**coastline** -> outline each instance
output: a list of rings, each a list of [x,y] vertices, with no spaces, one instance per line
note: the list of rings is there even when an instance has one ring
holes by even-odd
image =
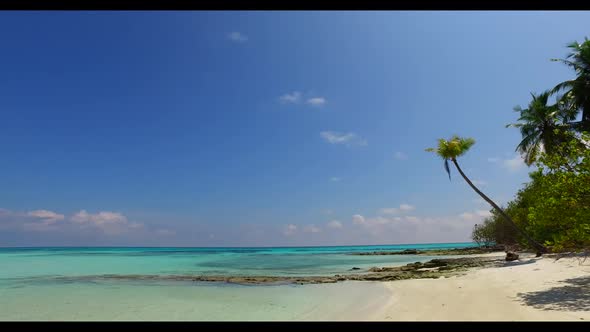
[[[590,321],[590,261],[581,264],[579,259],[572,257],[563,258],[547,257],[535,258],[533,254],[522,254],[519,261],[507,262],[501,266],[478,268],[472,269],[463,274],[437,279],[423,279],[403,280],[384,283],[391,293],[389,300],[381,309],[367,316],[366,320],[424,321],[545,321],[549,320],[562,321]],[[485,254],[490,257],[502,257],[502,254]]]
[[[198,280],[204,276],[185,274],[172,275],[134,274],[91,274],[63,276],[43,276],[21,279],[21,284],[7,280],[1,289],[3,303],[8,304],[0,315],[0,320],[95,321],[132,320],[237,321],[244,320],[267,321],[524,321],[566,320],[573,321],[590,320],[590,259],[582,264],[578,258],[549,255],[537,258],[531,253],[520,253],[520,260],[506,263],[504,252],[431,257],[418,263],[394,266],[385,264],[348,272],[339,276],[294,277],[284,276],[209,276],[209,281]]]
[[[387,264],[363,268],[353,267],[346,272],[329,275],[301,275],[297,276],[281,275],[253,275],[239,274],[231,275],[209,274],[100,274],[65,276],[53,276],[31,277],[27,281],[72,282],[97,282],[120,281],[143,282],[181,282],[204,283],[220,283],[242,285],[253,285],[318,284],[337,283],[347,281],[385,281],[428,278],[434,279],[444,276],[450,276],[474,267],[482,267],[501,264],[503,259],[488,255],[492,251],[497,253],[498,249],[480,248],[462,248],[422,251],[407,251],[365,252],[349,254],[347,255],[368,256],[411,255],[415,257],[432,257],[430,260],[415,261],[405,264]],[[438,256],[445,256],[440,258],[432,258]]]

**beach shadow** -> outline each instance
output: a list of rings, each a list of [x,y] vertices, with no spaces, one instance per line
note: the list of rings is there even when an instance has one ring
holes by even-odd
[[[517,294],[521,301],[528,305],[538,309],[549,310],[578,311],[590,311],[590,276],[581,277],[568,279],[560,282],[566,284],[563,286],[558,286],[547,290],[534,292],[522,293]]]
[[[590,253],[586,252],[582,252],[584,253],[575,253],[555,255],[555,261],[557,261],[564,258],[576,258],[578,262],[578,265],[585,266],[589,266],[590,264],[590,259],[587,259],[590,257]]]

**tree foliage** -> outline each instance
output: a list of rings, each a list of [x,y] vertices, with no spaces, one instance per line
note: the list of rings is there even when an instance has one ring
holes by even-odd
[[[568,45],[570,52],[565,59],[552,59],[552,61],[557,61],[562,63],[574,70],[576,77],[572,79],[560,83],[552,89],[552,94],[561,91],[565,92],[562,99],[569,107],[571,116],[570,121],[575,120],[575,116],[582,110],[582,117],[581,121],[571,123],[575,128],[581,131],[586,131],[590,130],[590,41],[586,37],[582,43],[574,42]]]
[[[534,200],[529,208],[528,219],[528,227],[538,239],[544,241],[547,245],[552,246],[554,251],[574,250],[578,248],[590,248],[590,149],[580,147],[577,141],[572,140],[558,147],[560,153],[554,154],[543,154],[537,164],[538,170],[531,175],[533,183],[531,187],[535,194]],[[584,132],[581,136],[582,141],[588,141],[590,136]]]
[[[576,139],[565,142],[555,147],[555,153],[551,154],[545,152],[541,153],[536,163],[537,169],[529,174],[531,181],[524,186],[507,205],[504,210],[520,228],[524,230],[536,240],[550,247],[554,252],[569,251],[577,251],[590,247],[590,149],[579,144],[580,141],[585,142],[590,141],[590,135],[583,133]],[[472,235],[475,242],[485,241],[500,244],[509,244],[517,242],[526,247],[528,243],[514,230],[509,227],[501,227],[505,220],[491,209],[492,216],[484,221],[483,225],[475,225]]]
[[[590,137],[588,133],[590,129],[590,40],[586,39],[581,43],[575,42],[568,45],[570,52],[565,59],[552,59],[568,66],[576,73],[574,78],[557,84],[554,88],[538,95],[532,94],[532,100],[526,109],[515,107],[520,116],[518,122],[507,126],[519,128],[522,138],[516,149],[522,155],[529,166],[536,165],[536,170],[530,173],[530,182],[526,184],[505,207],[505,212],[516,225],[537,241],[543,243],[554,251],[576,251],[590,248]],[[504,244],[514,241],[527,245],[515,230],[509,230],[509,234],[498,232],[504,219],[492,210],[492,217],[485,220],[483,224],[474,226],[472,237],[477,242],[494,242]],[[550,96],[557,96],[554,104],[549,103]],[[581,112],[581,120],[576,120]]]
[[[566,122],[570,119],[569,115],[570,111],[568,107],[563,106],[563,102],[558,102],[549,106],[550,91],[546,91],[538,95],[532,94],[532,100],[526,109],[517,106],[513,109],[520,114],[519,122],[507,125],[506,127],[514,127],[519,128],[522,138],[516,149],[523,157],[527,165],[531,165],[537,160],[538,156],[541,152],[554,153],[555,148],[560,144],[573,138],[570,133],[571,126]]]

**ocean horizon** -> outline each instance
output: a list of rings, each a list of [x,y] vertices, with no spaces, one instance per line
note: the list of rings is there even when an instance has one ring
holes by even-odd
[[[357,267],[361,270],[382,264],[397,265],[408,263],[417,259],[424,260],[429,256],[400,255],[396,256],[362,256],[349,254],[361,252],[382,251],[399,251],[409,249],[421,250],[461,248],[476,245],[470,242],[458,243],[432,243],[395,245],[274,247],[8,247],[0,248],[0,263],[6,267],[0,271],[0,278],[40,277],[45,275],[58,276],[109,274],[145,274],[156,275],[165,274],[188,275],[252,275],[257,274],[266,276],[297,275],[325,275],[341,273]],[[301,255],[307,256],[302,261]]]
[[[44,245],[36,246],[0,246],[0,249],[16,249],[21,248],[25,249],[32,248],[193,248],[197,249],[206,248],[320,248],[343,247],[390,247],[407,246],[442,245],[446,246],[458,244],[459,245],[478,245],[474,242],[426,242],[422,243],[408,243],[386,244],[372,244],[350,245],[321,245],[299,246],[125,246],[121,245],[101,246],[42,246]]]

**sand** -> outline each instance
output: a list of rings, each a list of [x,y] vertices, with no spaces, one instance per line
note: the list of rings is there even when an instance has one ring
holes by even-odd
[[[470,271],[463,275],[437,279],[422,279],[395,281],[384,283],[391,292],[389,300],[378,310],[367,315],[366,320],[423,321],[571,321],[590,320],[590,258],[583,263],[577,258],[562,258],[557,260],[551,257],[536,258],[531,255],[522,255],[519,261],[507,262],[501,267],[482,268]],[[489,254],[485,256],[503,256],[500,254]]]

